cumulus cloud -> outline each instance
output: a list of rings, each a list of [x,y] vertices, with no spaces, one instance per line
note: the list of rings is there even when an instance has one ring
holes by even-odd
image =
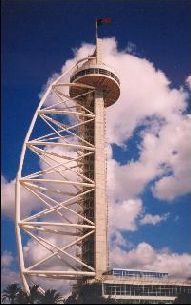
[[[119,230],[114,230],[116,231],[113,231],[111,235],[111,239],[110,244],[112,249],[118,247],[122,247],[124,249],[132,249],[134,246],[134,244],[130,241],[125,238]]]
[[[1,286],[2,288],[6,287],[8,285],[15,283],[20,283],[20,278],[18,273],[14,271],[13,271],[9,268],[5,268],[3,267],[1,271],[1,281],[2,279]]]
[[[109,227],[111,240],[114,239],[116,244],[120,241],[125,243],[122,245],[127,245],[120,232],[131,231],[135,231],[139,229],[143,225],[155,225],[165,221],[169,218],[169,213],[161,214],[162,215],[154,214],[156,215],[149,214],[145,214],[143,201],[137,198],[135,199],[130,199],[126,201],[118,202],[111,202],[109,210]]]
[[[128,163],[122,166],[115,162],[109,161],[113,167],[116,184],[115,187],[116,197],[123,200],[131,198],[141,193],[146,185],[156,177],[161,177],[156,183],[153,193],[157,197],[163,198],[169,200],[173,199],[177,196],[187,193],[191,190],[190,175],[191,171],[189,154],[191,150],[191,145],[188,140],[188,134],[191,130],[190,120],[183,113],[187,105],[187,93],[182,90],[170,89],[170,82],[162,71],[155,69],[152,63],[145,59],[136,57],[122,52],[118,52],[116,48],[116,43],[114,39],[104,39],[105,62],[118,68],[121,84],[121,95],[118,101],[112,106],[107,109],[107,129],[109,142],[120,145],[129,145],[127,141],[133,134],[137,126],[146,126],[145,132],[142,133],[142,144],[140,148],[140,157],[137,161]],[[172,168],[172,171],[175,176],[167,177],[163,183],[163,177],[166,173],[165,164]],[[177,158],[174,157],[177,152]],[[173,161],[178,158],[178,161]]]
[[[12,181],[7,181],[3,175],[1,175],[1,198],[2,206],[1,204],[2,214],[12,219],[15,217],[15,185],[16,179],[10,180]],[[30,215],[30,214],[34,209],[39,208],[39,201],[28,191],[21,187],[21,203],[22,205],[21,216]]]
[[[115,160],[111,158],[108,161],[109,180],[108,185],[109,192],[115,199],[123,201],[135,198],[142,193],[146,185],[154,179],[158,178],[153,187],[153,195],[160,199],[171,200],[190,191],[190,172],[190,160],[189,156],[191,148],[188,138],[191,128],[189,118],[182,114],[186,108],[187,93],[181,89],[169,89],[170,81],[162,71],[156,69],[150,61],[144,58],[140,58],[126,52],[117,50],[117,41],[113,38],[105,38],[103,41],[104,57],[103,59],[106,64],[117,68],[121,84],[121,94],[119,100],[112,106],[107,109],[107,140],[109,143],[128,147],[128,139],[133,136],[137,127],[146,125],[146,130],[141,134],[142,144],[139,143],[140,156],[138,160],[128,162],[127,164],[121,165]],[[8,183],[3,177],[3,197],[3,209],[9,216],[13,214],[13,198],[14,180]],[[76,60],[86,56],[91,55],[94,49],[94,44],[83,43],[79,49],[75,50],[74,58],[67,60],[60,71],[65,72],[75,64]],[[59,75],[55,73],[48,81],[48,86]],[[171,175],[167,174],[166,167],[171,168]],[[54,97],[49,103],[55,102]],[[188,76],[187,83],[191,79]]]
[[[55,245],[55,247],[52,247],[50,251],[41,244],[37,242],[33,239],[29,239],[26,245],[23,250],[24,252],[25,262],[27,266],[30,266],[37,263],[42,260],[53,254],[53,249],[56,253],[56,247],[62,247],[67,245],[74,240],[65,235],[62,239],[58,233],[58,235],[47,233],[43,234],[36,234],[37,237],[41,237],[51,243]],[[71,292],[72,286],[75,282],[70,280],[65,280],[63,285],[63,279],[44,279],[40,277],[32,276],[28,279],[30,284],[34,283],[38,283],[44,290],[53,288],[58,290],[63,296],[67,297]],[[56,270],[63,271],[72,270],[69,264],[73,261],[60,251],[59,250],[58,255],[56,255],[50,259],[39,265],[38,268],[42,270],[46,269],[47,270]],[[74,256],[76,255],[76,248],[74,247],[66,250],[68,253]],[[77,268],[77,263],[76,266]]]
[[[1,280],[2,278],[1,287],[3,288],[8,285],[11,284],[15,283],[19,283],[20,281],[19,274],[16,272],[12,270],[13,264],[15,261],[15,259],[12,253],[8,251],[4,251],[1,256],[1,267],[2,265],[1,274]]]
[[[3,175],[1,175],[1,198],[2,206],[1,204],[2,213],[6,215],[6,216],[13,217],[14,215],[15,203],[14,205],[15,199],[15,179],[9,182],[7,181]]]
[[[118,229],[118,230],[122,230],[135,231],[137,228],[137,222],[136,224],[137,219],[140,215],[142,212],[142,200],[138,199],[124,201],[121,203],[116,203],[112,205],[111,210],[111,216],[110,214],[111,220],[111,229],[112,231]]]
[[[156,70],[153,64],[148,60],[128,54],[124,51],[118,51],[116,42],[114,38],[103,39],[104,57],[104,62],[111,66],[117,67],[121,85],[121,94],[119,100],[112,106],[107,109],[107,143],[119,145],[128,149],[128,139],[134,136],[137,127],[143,126],[145,131],[140,133],[142,144],[139,143],[139,159],[122,165],[112,158],[108,158],[108,192],[110,196],[122,201],[134,198],[141,194],[147,184],[154,179],[159,178],[153,189],[153,195],[159,198],[163,198],[167,200],[171,200],[190,191],[190,162],[188,156],[191,148],[187,136],[191,128],[187,116],[183,114],[187,106],[187,102],[188,94],[182,89],[169,89],[170,82],[162,71]],[[76,53],[77,58],[89,55],[93,49],[93,45],[87,44],[83,44]],[[74,63],[74,59],[70,59],[63,67],[61,71],[65,71],[67,67]],[[177,167],[187,169],[186,175],[180,173]],[[173,163],[176,152],[179,156],[180,162]],[[168,178],[169,193],[163,188]],[[172,173],[171,177],[167,177],[169,167]],[[173,135],[177,133],[181,135],[177,137]],[[176,176],[174,182],[174,174],[176,170]],[[187,158],[182,158],[183,153]],[[166,181],[163,183],[163,177]],[[181,179],[182,183],[178,183]]]
[[[147,214],[140,220],[140,224],[145,225],[150,224],[155,225],[163,221],[166,221],[168,219],[169,215],[169,213],[167,213],[163,215],[157,215]]]
[[[181,254],[173,253],[167,248],[163,249],[155,250],[152,246],[145,242],[142,242],[134,248],[129,251],[125,250],[118,246],[114,247],[111,251],[110,256],[112,266],[117,266],[127,268],[131,268],[153,270],[164,272],[168,272],[170,276],[181,278],[187,278],[191,276],[191,255],[185,253]]]
[[[178,114],[185,109],[186,105],[185,100],[186,94],[182,91],[175,89],[170,90],[169,86],[170,82],[162,71],[156,70],[152,63],[145,59],[130,55],[124,52],[118,52],[115,40],[113,38],[109,39],[104,39],[103,49],[106,50],[104,57],[105,62],[110,65],[117,67],[121,84],[121,94],[119,100],[107,110],[108,132],[111,143],[122,144],[132,135],[135,128],[141,121],[145,117],[155,115],[164,117],[168,122],[173,114]]]
[[[16,260],[12,253],[8,251],[4,251],[1,256],[1,280],[2,278],[1,284],[1,288],[3,289],[8,285],[15,283],[20,283],[20,276],[18,272],[14,271],[13,270],[14,264]],[[31,278],[30,285],[33,285],[37,283],[42,287],[45,289],[57,289],[63,296],[67,297],[71,292],[72,284],[74,284],[74,282],[73,281],[65,280],[64,285],[63,284],[63,280],[46,279],[40,278],[34,276],[32,277]],[[46,255],[50,253],[50,252],[38,244],[31,240],[29,241],[28,241],[27,245],[24,249],[24,253],[26,256],[30,256],[30,261],[34,263],[38,261],[37,260],[41,259]],[[48,268],[51,269],[51,267],[49,264]],[[57,267],[60,268],[60,266]]]
[[[119,200],[122,200],[140,195],[143,191],[146,185],[154,179],[156,180],[152,188],[153,194],[157,198],[170,201],[177,197],[191,192],[191,162],[190,158],[191,152],[191,144],[189,140],[189,136],[191,131],[191,120],[189,116],[180,117],[178,116],[169,124],[164,124],[156,133],[156,126],[141,133],[142,141],[139,145],[140,153],[139,159],[135,161],[131,161],[121,166],[115,159],[108,159],[109,174],[113,170],[112,179],[110,178],[110,184],[109,188],[114,196]]]
[[[14,258],[11,252],[7,251],[4,251],[1,256],[1,263],[2,267],[9,267],[12,263],[14,260]]]
[[[186,79],[186,83],[188,86],[190,90],[191,88],[191,75],[189,75]]]
[[[162,148],[160,149],[158,156],[160,164],[167,164],[171,169],[172,174],[165,175],[155,182],[153,189],[153,193],[155,197],[165,200],[172,200],[178,196],[190,193],[191,191],[191,161],[190,157],[191,153],[191,144],[189,140],[191,129],[191,119],[189,116],[185,116],[184,118],[178,119],[172,124],[163,128],[160,138],[157,141],[157,146]],[[156,153],[156,145],[150,155]]]
[[[124,239],[120,231],[135,231],[140,224],[155,224],[165,220],[166,215],[143,215],[144,210],[142,201],[139,197],[148,183],[155,181],[152,188],[153,195],[157,198],[165,200],[172,200],[178,196],[188,193],[191,189],[190,176],[191,170],[190,155],[191,145],[189,140],[191,127],[189,116],[184,115],[187,105],[188,93],[181,89],[170,89],[170,81],[162,71],[156,69],[149,60],[137,57],[124,51],[118,51],[116,42],[114,38],[107,38],[103,40],[104,56],[103,61],[110,66],[117,67],[121,85],[121,94],[119,100],[113,105],[107,109],[107,138],[109,155],[108,162],[108,195],[111,206],[110,211],[110,229],[113,235],[113,247],[111,253],[112,263],[124,267],[128,261],[128,267],[137,267],[168,271],[173,275],[182,276],[183,274],[188,275],[190,256],[186,254],[179,255],[168,250],[156,250],[145,242],[128,251],[120,247],[125,244],[129,248],[130,244],[124,243]],[[111,144],[115,144],[128,150],[128,141],[139,127],[142,127],[140,134],[141,141],[138,146],[139,156],[137,160],[128,162],[122,165],[113,158]],[[2,176],[2,207],[5,214],[12,217],[14,213],[14,188],[15,180],[9,182]],[[94,49],[94,45],[85,43],[75,52],[74,58],[67,60],[60,71],[65,72],[82,57],[91,55]],[[35,203],[34,196],[30,197],[30,193],[23,191],[23,201],[28,203],[23,207],[28,215],[39,202]],[[32,262],[34,258],[34,253],[28,250],[37,248],[29,242],[26,247]],[[55,98],[52,94],[47,101],[46,106],[55,103]],[[47,80],[49,85],[58,75],[54,75]],[[45,169],[45,165],[41,161],[40,166]],[[190,84],[190,77],[187,77],[187,84]],[[37,251],[40,256],[46,253]]]

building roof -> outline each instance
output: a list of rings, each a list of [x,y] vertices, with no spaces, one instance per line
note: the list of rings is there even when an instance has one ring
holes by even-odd
[[[122,268],[114,268],[110,269],[110,271],[115,270],[113,271],[117,270],[116,271],[118,270],[121,271],[119,270],[124,271],[133,271],[142,272],[146,272],[159,273],[168,274],[168,272],[163,272],[150,270],[146,270],[136,269]]]

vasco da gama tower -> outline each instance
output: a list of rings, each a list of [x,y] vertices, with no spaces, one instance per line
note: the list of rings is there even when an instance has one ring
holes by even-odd
[[[176,279],[170,279],[167,272],[114,268],[110,270],[108,266],[108,249],[107,234],[108,210],[106,194],[106,154],[105,131],[105,109],[116,102],[120,94],[120,83],[115,71],[103,63],[101,39],[96,36],[96,46],[91,55],[75,62],[56,79],[49,86],[42,95],[23,144],[16,184],[16,233],[19,255],[20,271],[24,289],[29,292],[29,285],[39,284],[42,290],[45,283],[50,280],[75,280],[80,285],[88,279],[89,282],[98,281],[102,296],[115,298],[127,303],[172,304],[177,295],[183,293],[191,293],[191,285],[190,280]],[[49,282],[50,288],[54,284]],[[108,19],[100,19],[106,21],[107,24]]]
[[[90,278],[99,280],[108,268],[108,247],[107,236],[108,210],[106,194],[106,155],[105,132],[106,125],[105,114],[106,108],[116,102],[120,94],[120,83],[115,71],[103,63],[101,39],[96,36],[96,47],[91,56],[81,59],[55,80],[51,84],[42,96],[38,107],[34,115],[23,145],[16,185],[16,232],[19,254],[21,277],[26,291],[32,283],[49,279],[74,279],[79,281]],[[28,206],[28,200],[32,201],[32,208]]]

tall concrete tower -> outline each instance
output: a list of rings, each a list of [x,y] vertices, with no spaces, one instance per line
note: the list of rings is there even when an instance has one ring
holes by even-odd
[[[81,83],[95,88],[94,92],[88,95],[83,96],[84,89],[79,87],[70,87],[70,97],[80,96],[79,99],[80,104],[84,106],[95,114],[95,120],[84,127],[84,124],[80,129],[80,136],[95,146],[95,154],[84,158],[83,160],[80,160],[79,167],[81,167],[82,173],[95,181],[95,191],[89,195],[84,195],[83,200],[83,210],[84,216],[89,217],[95,224],[96,229],[94,235],[92,235],[87,239],[82,241],[82,258],[86,263],[94,266],[96,274],[96,279],[99,279],[103,273],[108,267],[108,248],[107,235],[108,213],[108,206],[106,192],[106,152],[105,129],[106,125],[105,114],[105,108],[115,103],[119,96],[120,92],[120,82],[114,71],[103,63],[102,58],[102,41],[100,38],[96,38],[96,49],[94,55],[95,57],[90,58],[78,68],[74,71],[70,79],[71,83]]]
[[[42,281],[49,279],[65,279],[83,281],[88,278],[99,280],[108,267],[108,247],[107,236],[108,210],[106,194],[106,174],[105,109],[117,101],[120,93],[120,82],[114,70],[103,63],[101,39],[96,37],[96,48],[94,54],[85,58],[81,59],[51,83],[41,98],[24,141],[22,149],[16,183],[16,212],[15,216],[17,240],[21,278],[26,291],[30,291],[28,287],[34,283],[42,285]]]

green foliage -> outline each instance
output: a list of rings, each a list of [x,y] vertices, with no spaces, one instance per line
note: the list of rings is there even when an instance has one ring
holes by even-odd
[[[22,290],[18,284],[14,284],[7,286],[7,288],[3,290],[2,300],[4,303],[7,299],[11,304],[56,304],[61,300],[61,296],[60,295],[55,289],[50,289],[46,290],[44,295],[39,291],[39,287],[38,285],[34,285],[30,287],[29,286],[30,292],[28,295],[25,291]]]
[[[84,284],[75,292],[64,301],[62,299],[59,293],[54,289],[49,289],[45,291],[45,294],[43,294],[39,291],[39,287],[40,286],[36,285],[29,287],[31,293],[28,294],[22,290],[19,284],[13,284],[8,286],[3,292],[2,299],[3,303],[7,300],[12,304],[56,304],[60,303],[69,304],[120,304],[116,300],[109,298],[106,299],[101,296],[101,284]]]
[[[28,304],[31,304],[40,303],[40,300],[42,295],[39,291],[39,287],[38,285],[34,285],[30,287],[29,286],[30,292],[30,294],[28,296],[28,302],[29,300]]]
[[[81,287],[77,289],[76,293],[74,293],[66,300],[65,300],[64,304],[118,304],[120,303],[115,300],[110,298],[103,298],[101,294],[101,285],[99,284],[85,284],[81,286]]]
[[[24,292],[21,288],[18,294],[17,293],[15,300],[15,304],[29,304],[29,297],[26,292]]]
[[[15,304],[15,299],[19,292],[21,288],[20,288],[19,284],[15,283],[15,284],[8,285],[3,291],[2,298],[2,302],[5,302],[7,299],[11,304]]]
[[[78,304],[103,304],[103,299],[101,296],[100,285],[94,284],[90,285],[83,285],[79,288],[77,298]]]
[[[47,289],[49,290],[45,291],[45,295],[41,295],[40,300],[42,305],[43,304],[56,304],[61,301],[62,298],[61,297],[59,293],[57,293],[57,290],[53,289]]]

